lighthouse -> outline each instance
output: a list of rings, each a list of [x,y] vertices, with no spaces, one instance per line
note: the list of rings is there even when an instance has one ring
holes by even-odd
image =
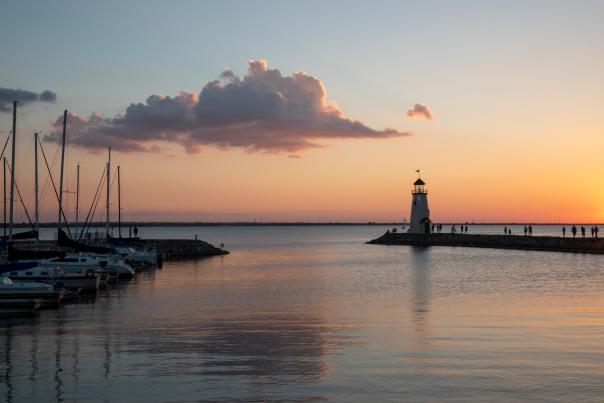
[[[429,213],[427,191],[425,187],[425,183],[418,174],[418,178],[413,185],[412,196],[411,215],[409,233],[426,234],[430,234],[430,217]]]

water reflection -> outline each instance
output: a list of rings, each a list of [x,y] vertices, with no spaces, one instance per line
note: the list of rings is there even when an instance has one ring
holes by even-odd
[[[188,395],[229,401],[255,396],[262,400],[271,400],[277,386],[321,384],[330,371],[329,357],[352,342],[356,336],[347,335],[317,314],[309,312],[269,312],[251,308],[248,313],[226,310],[221,317],[174,312],[172,318],[159,317],[132,318],[128,321],[116,321],[116,306],[124,290],[117,288],[100,294],[95,303],[66,307],[59,311],[44,311],[39,320],[25,323],[4,323],[3,345],[4,389],[3,398],[6,402],[52,400],[60,402],[76,399],[113,401],[135,379],[155,379],[156,386],[138,385],[138,393],[162,401],[169,389],[162,388],[160,379],[189,378],[182,385],[192,385]],[[323,394],[296,389],[286,389],[279,400],[321,400],[327,397]],[[213,395],[202,387],[209,382],[219,382],[222,386]],[[245,390],[230,391],[228,384],[246,384]],[[21,338],[20,347],[15,344],[15,337]],[[27,379],[27,384],[19,383],[19,379]]]
[[[418,247],[411,247],[410,262],[410,271],[412,287],[410,297],[410,307],[414,330],[414,349],[417,351],[425,351],[429,349],[430,339],[430,276],[430,248]]]
[[[12,373],[13,367],[11,359],[11,354],[13,339],[13,332],[12,328],[7,328],[5,332],[5,344],[3,349],[4,355],[3,363],[4,365],[4,371],[3,376],[5,391],[6,402],[9,403],[13,401],[13,386]]]
[[[329,369],[324,356],[346,343],[346,338],[336,336],[331,328],[317,317],[305,315],[267,313],[262,315],[250,315],[227,319],[216,319],[194,324],[179,324],[173,327],[149,329],[149,333],[132,345],[132,352],[144,354],[167,355],[166,365],[155,369],[157,375],[185,373],[207,376],[243,376],[253,378],[258,382],[264,384],[277,384],[294,378],[299,382],[319,382]]]
[[[581,398],[598,402],[604,382],[603,327],[601,319],[604,289],[602,257],[446,248],[382,248],[361,243],[370,237],[364,229],[339,228],[280,231],[270,239],[264,230],[252,230],[234,253],[220,258],[167,264],[162,271],[141,272],[131,283],[113,285],[88,302],[65,306],[59,311],[41,311],[36,319],[0,321],[0,401],[16,402],[43,401],[293,401],[328,398],[338,401],[408,400],[413,401],[437,400],[482,401],[510,400],[521,395],[526,400],[573,401]],[[242,229],[229,230],[234,238]]]

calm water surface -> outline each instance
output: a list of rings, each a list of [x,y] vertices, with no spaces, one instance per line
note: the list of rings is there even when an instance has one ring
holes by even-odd
[[[215,244],[225,243],[231,255],[189,261],[167,262],[163,269],[141,272],[134,280],[118,284],[81,303],[68,305],[57,311],[42,311],[35,319],[0,321],[0,402],[54,401],[305,401],[322,400],[345,401],[563,401],[604,400],[604,257],[540,252],[438,247],[425,249],[401,246],[364,245],[366,241],[384,233],[385,226],[349,226],[345,227],[261,227],[141,228],[142,236],[199,237]],[[557,227],[534,229],[555,234]]]

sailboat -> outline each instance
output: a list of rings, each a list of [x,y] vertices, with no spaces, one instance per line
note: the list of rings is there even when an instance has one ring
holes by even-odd
[[[52,285],[43,283],[31,283],[15,282],[5,276],[0,276],[0,298],[5,299],[42,298],[58,302],[63,295]],[[9,206],[9,229],[7,245],[10,246],[13,240],[14,212],[15,168],[16,146],[16,125],[17,107],[18,101],[13,101],[13,117],[12,142],[10,195]],[[2,270],[13,269],[23,269],[23,265],[2,265]],[[16,303],[1,306],[5,308],[13,309]]]
[[[116,239],[107,232],[107,243],[113,245],[117,254],[119,254],[125,261],[128,264],[135,267],[139,267],[154,266],[158,264],[157,252],[146,250],[140,246],[140,239],[137,237],[131,237],[123,238],[121,232],[121,172],[119,164],[117,170],[118,192],[118,236]]]
[[[39,240],[39,207],[38,184],[38,133],[34,133],[34,185],[35,201],[34,218],[35,222],[33,230],[14,234],[12,236],[12,240],[31,239]],[[22,260],[30,260],[45,259],[64,255],[64,252],[58,250],[38,249],[18,249],[12,242],[7,244],[7,257],[9,262],[14,262]]]
[[[64,160],[66,132],[67,109],[64,114],[62,143],[61,160],[61,173],[59,185],[60,190],[59,195],[59,205],[57,235],[57,245],[70,248],[78,253],[69,253],[61,257],[56,257],[39,261],[39,265],[45,267],[57,267],[67,272],[76,271],[85,271],[92,268],[97,274],[104,275],[124,277],[134,277],[135,270],[120,259],[122,258],[114,254],[114,249],[106,247],[89,245],[71,239],[62,229],[61,219],[62,217],[62,203]],[[109,226],[110,165],[111,157],[111,152],[109,148],[109,159],[107,165],[107,221],[106,226],[108,232]]]

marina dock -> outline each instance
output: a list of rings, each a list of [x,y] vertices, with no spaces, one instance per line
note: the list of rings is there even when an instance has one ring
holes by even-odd
[[[424,234],[388,232],[378,238],[366,243],[370,244],[391,245],[407,245],[427,247],[434,246],[443,246],[506,249],[525,250],[595,254],[604,254],[604,238],[582,238],[543,236],[499,235],[469,234],[446,234],[440,233]]]

